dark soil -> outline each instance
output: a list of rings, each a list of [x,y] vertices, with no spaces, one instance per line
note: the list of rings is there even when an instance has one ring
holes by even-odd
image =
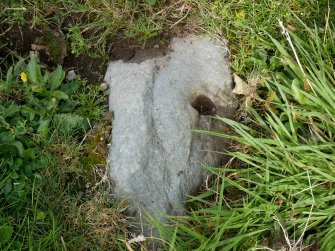
[[[93,84],[102,83],[107,66],[110,61],[121,60],[138,63],[148,58],[163,56],[167,53],[169,47],[168,44],[169,39],[167,35],[162,36],[149,39],[144,43],[132,38],[125,38],[117,37],[113,38],[108,41],[109,49],[104,56],[97,56],[93,49],[86,53],[78,56],[74,55],[69,52],[69,41],[66,40],[66,35],[56,29],[48,27],[32,27],[28,25],[18,26],[20,25],[14,25],[10,27],[0,26],[0,53],[0,71],[4,73],[7,67],[13,63],[18,56],[27,57],[32,50],[38,50],[41,62],[46,65],[49,69],[53,69],[60,63],[66,71],[73,70],[89,83]]]
[[[97,57],[87,54],[81,55],[77,57],[72,55],[69,56],[64,59],[63,67],[66,69],[73,69],[77,72],[84,78],[85,78],[91,83],[97,83],[103,81],[103,78],[106,71],[107,66],[110,61],[115,61],[120,60],[138,63],[146,59],[165,55],[168,49],[168,44],[163,42],[160,38],[156,38],[150,39],[144,44],[133,38],[127,38],[123,39],[119,38],[114,38],[116,39],[110,42],[110,52],[108,52],[108,58]]]

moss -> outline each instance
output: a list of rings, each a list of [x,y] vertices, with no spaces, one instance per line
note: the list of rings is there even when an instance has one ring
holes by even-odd
[[[107,154],[108,156],[107,145],[111,129],[111,127],[108,120],[103,120],[100,124],[95,127],[88,133],[87,138],[85,153],[86,156],[82,158],[83,169],[89,172],[92,172],[94,166],[105,168],[106,164]]]
[[[43,44],[45,47],[46,52],[49,57],[49,60],[56,64],[60,64],[64,61],[63,60],[67,53],[67,47],[65,38],[62,33],[57,31],[46,28],[44,28],[43,31],[45,35],[44,39],[43,40]]]

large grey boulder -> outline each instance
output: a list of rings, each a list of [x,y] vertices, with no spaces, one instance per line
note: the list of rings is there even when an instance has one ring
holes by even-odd
[[[189,37],[173,39],[170,52],[164,57],[148,59],[138,63],[118,61],[110,63],[104,80],[110,85],[110,94],[109,101],[110,108],[114,113],[112,135],[109,158],[109,174],[114,184],[113,194],[119,198],[128,198],[130,211],[136,215],[148,213],[158,220],[164,221],[163,213],[182,213],[186,196],[199,187],[207,174],[204,164],[216,166],[220,166],[223,155],[215,152],[224,150],[226,142],[218,138],[193,133],[191,129],[222,130],[222,124],[217,122],[208,115],[218,114],[222,116],[230,115],[234,106],[233,101],[231,73],[227,61],[227,51],[218,40],[205,37]]]

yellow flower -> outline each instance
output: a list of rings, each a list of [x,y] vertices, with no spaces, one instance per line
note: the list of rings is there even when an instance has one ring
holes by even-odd
[[[20,75],[21,79],[23,83],[26,83],[28,79],[27,76],[28,75],[24,72],[23,71]]]

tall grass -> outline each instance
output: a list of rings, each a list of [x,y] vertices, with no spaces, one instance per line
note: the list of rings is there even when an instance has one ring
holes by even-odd
[[[177,250],[245,250],[286,248],[283,250],[302,250],[305,245],[313,245],[321,250],[335,250],[335,227],[334,223],[335,209],[335,145],[334,141],[335,131],[335,92],[334,59],[335,51],[333,25],[327,21],[325,29],[310,28],[301,23],[304,28],[304,40],[291,31],[292,44],[283,45],[270,36],[273,55],[270,59],[268,66],[273,72],[271,79],[267,79],[259,89],[262,99],[247,109],[253,121],[247,125],[218,116],[217,119],[229,125],[234,131],[234,135],[206,132],[215,136],[231,139],[236,142],[236,149],[227,152],[231,157],[231,162],[224,168],[209,168],[217,179],[212,188],[205,191],[189,200],[190,206],[187,216],[171,217],[169,225],[157,224],[162,237],[174,245]],[[297,57],[293,55],[296,50]]]

